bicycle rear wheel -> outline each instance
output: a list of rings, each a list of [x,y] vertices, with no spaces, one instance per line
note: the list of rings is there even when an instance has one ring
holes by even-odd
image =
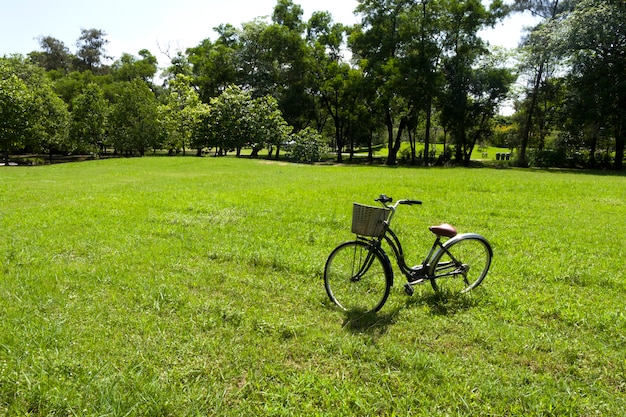
[[[353,241],[342,244],[333,250],[327,260],[324,275],[326,291],[331,301],[344,310],[362,312],[375,312],[381,309],[389,296],[392,279],[389,262],[376,247],[361,241]]]
[[[490,267],[493,253],[490,245],[484,237],[476,234],[463,234],[447,241],[432,259],[429,274],[431,276],[430,281],[434,290],[438,292],[463,293],[470,291],[479,285],[487,274]]]

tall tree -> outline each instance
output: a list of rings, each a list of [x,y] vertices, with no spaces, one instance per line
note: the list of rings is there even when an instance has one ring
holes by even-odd
[[[626,139],[626,3],[622,0],[581,0],[563,22],[563,27],[554,27],[553,35],[565,46],[564,52],[571,57],[570,90],[578,95],[585,94],[587,107],[596,110],[591,114],[596,116],[595,123],[599,126],[605,126],[613,131],[615,142],[615,169],[623,169],[624,150]]]
[[[350,125],[351,111],[357,97],[354,93],[356,90],[350,87],[356,77],[362,73],[358,70],[351,68],[349,64],[343,61],[341,51],[344,40],[345,27],[341,24],[334,23],[331,15],[327,12],[316,12],[311,17],[307,25],[307,34],[306,39],[312,55],[310,68],[311,84],[314,92],[318,97],[325,114],[329,114],[334,124],[334,146],[337,151],[337,162],[342,162],[342,154]],[[323,120],[327,117],[319,116],[318,121],[318,128],[323,127]]]
[[[73,99],[72,108],[72,120],[70,132],[73,143],[80,148],[86,148],[91,151],[99,154],[103,152],[106,144],[106,127],[109,111],[109,102],[105,99],[103,90],[96,83],[90,83],[84,89],[80,95]]]
[[[145,82],[137,79],[130,81],[117,83],[118,93],[112,108],[109,125],[112,141],[116,150],[130,154],[137,150],[142,157],[148,149],[157,149],[160,145],[157,140],[161,137],[159,130],[161,126],[158,120],[158,102],[154,94]]]
[[[364,72],[365,79],[372,85],[376,87],[377,106],[383,110],[387,136],[388,152],[387,165],[396,165],[396,156],[400,147],[402,136],[407,125],[406,110],[406,103],[399,94],[399,90],[404,79],[399,67],[399,61],[402,51],[402,32],[401,28],[406,20],[410,2],[406,0],[361,0],[358,5],[356,11],[362,15],[362,30],[353,32],[351,39],[351,48]]]
[[[231,25],[223,25],[216,29],[220,35],[217,40],[213,42],[209,39],[203,40],[198,46],[188,49],[189,62],[192,67],[194,78],[194,83],[198,89],[200,97],[203,102],[207,103],[214,97],[218,96],[230,85],[237,81],[237,52],[239,48],[238,32]]]
[[[296,4],[291,0],[278,0],[272,15],[273,24],[268,26],[263,36],[264,40],[272,52],[271,56],[276,63],[274,75],[274,90],[272,94],[277,100],[285,120],[298,131],[308,126],[314,117],[314,102],[312,97],[309,93],[310,82],[309,71],[310,55],[308,47],[303,36],[306,26],[302,19],[303,12],[302,7]]]
[[[42,150],[48,152],[53,149],[62,147],[67,137],[69,116],[66,105],[54,92],[51,85],[42,68],[34,65],[19,55],[6,58],[0,58],[0,115],[0,144],[5,162],[8,161],[9,152],[13,150],[20,150],[27,146],[37,151]]]
[[[0,146],[5,164],[9,163],[9,154],[12,150],[22,148],[27,136],[32,98],[32,94],[25,82],[14,74],[3,74],[0,78],[0,114],[2,114],[2,118],[0,118]],[[2,71],[2,62],[0,62],[0,71]]]
[[[537,108],[542,85],[547,82],[546,74],[551,74],[548,70],[552,64],[556,64],[555,57],[555,50],[549,47],[546,37],[542,36],[542,26],[556,21],[559,15],[571,7],[572,0],[516,0],[511,9],[520,12],[529,12],[535,16],[539,17],[543,20],[533,29],[530,36],[523,42],[523,46],[527,51],[526,58],[522,63],[522,71],[529,74],[528,79],[529,83],[525,109],[525,119],[522,127],[518,163],[523,166],[528,166],[527,151],[533,128],[533,118]]]
[[[240,48],[237,52],[238,60],[238,84],[247,89],[252,89],[254,97],[261,97],[270,94],[277,100],[285,120],[297,130],[307,126],[315,119],[315,102],[310,93],[310,52],[304,36],[306,26],[302,20],[303,9],[289,0],[279,0],[274,9],[271,23],[259,19],[244,24],[240,39]]]
[[[186,155],[186,150],[189,145],[193,131],[193,127],[197,121],[196,119],[198,107],[201,103],[199,95],[192,85],[192,77],[180,74],[178,74],[175,78],[169,81],[165,101],[168,115],[168,119],[172,121],[170,132],[170,147],[177,148],[182,148],[183,155]],[[202,146],[198,146],[198,155],[201,155]]]
[[[73,56],[63,42],[51,36],[41,36],[37,38],[41,51],[29,53],[29,56],[32,60],[47,71],[56,70],[63,73],[68,72],[71,68]]]
[[[446,31],[446,55],[443,61],[445,80],[446,84],[442,96],[442,122],[449,132],[455,144],[456,159],[468,165],[470,156],[476,142],[475,129],[485,130],[485,123],[493,117],[497,105],[507,91],[511,78],[507,71],[487,68],[479,68],[478,64],[489,54],[483,41],[478,35],[479,29],[492,24],[500,13],[487,10],[479,0],[469,0],[462,2],[449,2],[445,21]]]
[[[76,45],[78,49],[76,55],[78,59],[78,68],[81,70],[87,70],[95,72],[104,70],[105,61],[112,59],[106,53],[106,46],[109,42],[106,38],[107,34],[103,30],[97,29],[81,29],[81,35],[77,41]]]
[[[146,49],[143,49],[138,52],[140,59],[128,53],[123,53],[120,59],[115,61],[112,66],[112,74],[117,81],[130,81],[137,78],[147,82],[152,82],[153,79],[157,72],[158,66],[157,58]]]

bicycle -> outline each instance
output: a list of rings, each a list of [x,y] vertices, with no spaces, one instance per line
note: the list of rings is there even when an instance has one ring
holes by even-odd
[[[345,311],[378,312],[386,302],[394,282],[394,273],[390,259],[382,246],[383,241],[390,247],[400,270],[406,277],[407,281],[403,289],[410,297],[414,292],[414,286],[430,282],[435,292],[442,293],[465,293],[475,288],[483,281],[489,270],[493,254],[491,246],[485,237],[475,233],[459,234],[452,225],[445,223],[435,226],[430,226],[429,230],[435,235],[435,240],[428,254],[420,265],[411,267],[407,265],[402,245],[398,237],[389,226],[399,205],[421,205],[422,201],[409,199],[399,200],[392,205],[393,199],[383,194],[376,199],[383,207],[370,206],[353,203],[352,232],[356,234],[356,240],[342,243],[331,252],[326,262],[324,273],[325,289],[331,301]]]

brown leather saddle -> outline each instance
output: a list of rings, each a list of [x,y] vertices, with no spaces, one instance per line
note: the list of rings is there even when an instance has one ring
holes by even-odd
[[[443,223],[443,224],[435,226],[430,226],[429,229],[431,232],[438,236],[441,236],[451,238],[457,235],[458,232],[457,232],[456,228],[449,224],[445,223]]]

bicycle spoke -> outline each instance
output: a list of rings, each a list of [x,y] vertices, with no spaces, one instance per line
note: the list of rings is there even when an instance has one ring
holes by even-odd
[[[482,239],[474,237],[467,237],[452,241],[441,250],[435,257],[431,271],[432,276],[431,283],[436,291],[456,293],[469,291],[479,285],[489,269],[491,261],[491,249],[486,241]]]
[[[325,272],[325,284],[327,293],[332,301],[344,310],[359,311],[376,311],[381,308],[389,294],[389,282],[387,268],[383,259],[373,247],[363,242],[355,241],[341,245],[332,252],[327,261]]]

